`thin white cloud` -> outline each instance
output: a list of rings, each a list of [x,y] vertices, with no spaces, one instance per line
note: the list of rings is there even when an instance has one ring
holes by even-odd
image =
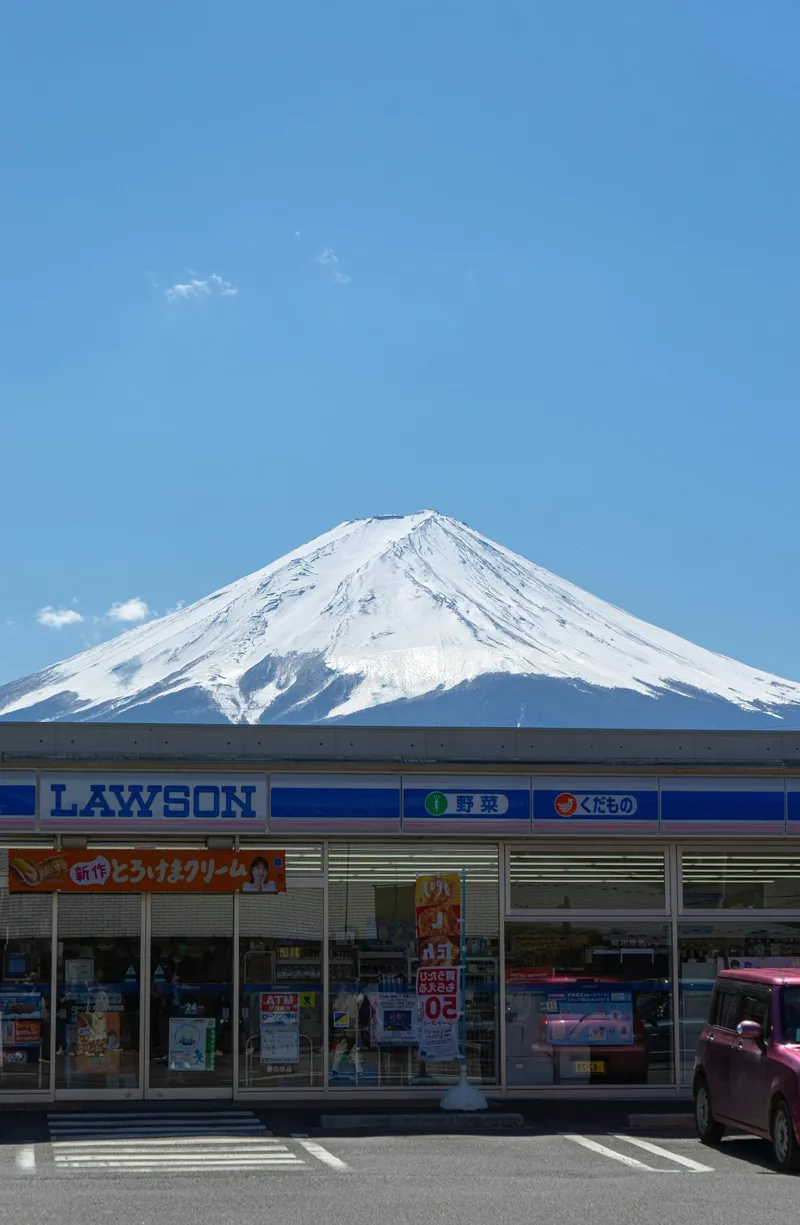
[[[66,608],[57,609],[52,606],[45,606],[36,615],[36,619],[39,624],[50,629],[60,629],[66,626],[80,623],[84,620],[83,616],[74,609]]]
[[[343,271],[341,265],[341,261],[331,248],[324,248],[315,258],[315,262],[330,269],[336,283],[343,285],[347,285],[352,281],[352,277]]]
[[[146,620],[151,611],[146,603],[139,596],[123,601],[113,603],[106,615],[112,620],[124,623],[134,623]]]
[[[163,291],[166,297],[171,301],[193,298],[207,297],[216,294],[220,296],[234,296],[238,294],[238,287],[213,272],[207,279],[199,279],[193,275],[191,280],[185,283],[177,283]]]

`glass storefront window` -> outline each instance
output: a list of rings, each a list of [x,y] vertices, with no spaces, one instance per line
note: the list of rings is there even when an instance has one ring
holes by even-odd
[[[733,852],[725,853],[684,851],[681,856],[682,902],[683,910],[710,909],[784,909],[800,907],[800,857],[759,852]]]
[[[414,1034],[377,1023],[387,996],[391,998],[397,1018],[416,1015],[417,944],[415,922],[415,881],[422,874],[466,871],[466,1040],[468,1076],[479,1083],[494,1084],[498,1081],[499,917],[498,853],[496,846],[465,846],[387,842],[379,844],[332,844],[329,849],[329,934],[330,1014],[328,1020],[331,1086],[368,1087],[424,1086],[452,1082],[458,1075],[458,1062],[420,1062]]]
[[[324,893],[322,888],[293,888],[290,876],[286,893],[261,897],[241,896],[239,917],[240,997],[239,1084],[241,1090],[309,1087],[323,1084],[323,973],[322,950]],[[292,862],[287,851],[287,866]]]
[[[231,1088],[233,1083],[232,1030],[233,896],[207,894],[151,895],[150,1034],[149,1085],[153,1090]]]
[[[56,1042],[56,1088],[71,1090],[99,1089],[132,1090],[139,1086],[140,1018],[140,938],[141,898],[123,894],[110,896],[60,894],[57,899],[58,944],[57,973],[58,1008]]]
[[[52,899],[48,897],[29,897],[12,894],[3,888],[0,892],[0,929],[3,933],[2,960],[0,969],[0,1092],[28,1092],[50,1089]]]
[[[505,930],[507,1081],[509,1087],[556,1085],[570,1086],[635,1084],[664,1085],[674,1084],[670,926],[666,923],[528,923],[507,921]]]
[[[665,856],[663,851],[647,852],[614,852],[531,851],[511,850],[509,854],[509,909],[514,910],[664,910],[666,906]]]
[[[800,923],[759,922],[751,920],[743,922],[682,923],[678,926],[680,1035],[682,1084],[690,1085],[697,1042],[706,1020],[716,975],[720,969],[800,967]]]

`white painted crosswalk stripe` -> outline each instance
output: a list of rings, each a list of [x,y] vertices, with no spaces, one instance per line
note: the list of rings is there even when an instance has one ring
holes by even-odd
[[[33,1145],[24,1145],[16,1150],[15,1159],[15,1164],[18,1169],[27,1173],[31,1173],[35,1172],[36,1164],[35,1150]]]
[[[350,1172],[350,1167],[343,1161],[331,1153],[324,1147],[320,1144],[307,1138],[297,1136],[298,1143],[308,1152],[318,1160],[327,1165],[341,1172]]]
[[[650,1141],[637,1137],[621,1135],[616,1135],[614,1138],[638,1147],[650,1153],[667,1159],[683,1166],[693,1172],[714,1172],[713,1168],[671,1151]]]
[[[564,1138],[598,1155],[628,1167],[633,1170],[650,1174],[679,1173],[683,1170],[692,1173],[714,1173],[714,1168],[675,1152],[651,1141],[632,1135],[610,1133],[605,1139],[625,1145],[631,1145],[660,1159],[673,1163],[681,1169],[667,1168],[648,1164],[638,1158],[583,1135],[565,1133]]]
[[[649,1172],[656,1172],[653,1168],[639,1160],[620,1153],[600,1143],[582,1135],[574,1134],[566,1134],[564,1138],[586,1149],[618,1162],[629,1167]]]
[[[131,1112],[52,1114],[48,1116],[54,1164],[60,1171],[143,1173],[309,1169],[307,1161],[271,1134],[265,1126],[251,1111],[212,1112]]]

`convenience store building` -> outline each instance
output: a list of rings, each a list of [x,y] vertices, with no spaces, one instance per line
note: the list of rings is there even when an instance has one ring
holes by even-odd
[[[465,882],[466,1045],[469,1076],[492,1097],[579,1095],[662,1097],[687,1095],[694,1051],[717,970],[735,965],[800,965],[800,734],[318,727],[262,727],[0,723],[0,1100],[271,1099],[440,1094],[458,1076],[457,1064],[421,1060],[413,1029],[417,959],[414,884],[421,875],[460,872]]]

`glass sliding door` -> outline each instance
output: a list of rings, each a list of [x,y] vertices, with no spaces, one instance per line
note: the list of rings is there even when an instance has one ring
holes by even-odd
[[[239,919],[240,1036],[239,1041],[239,1090],[306,1088],[323,1084],[323,918],[324,890],[320,888],[297,888],[284,894],[240,897]]]
[[[232,992],[233,948],[233,897],[229,895],[197,894],[168,895],[154,893],[150,898],[149,1028],[148,1095],[154,1098],[175,1092],[176,1097],[191,1091],[233,1093],[233,1039]]]
[[[82,895],[60,894],[57,899],[57,990],[55,1090],[82,1094],[88,1091],[103,1091],[116,1096],[140,1096],[141,897],[130,895]]]

